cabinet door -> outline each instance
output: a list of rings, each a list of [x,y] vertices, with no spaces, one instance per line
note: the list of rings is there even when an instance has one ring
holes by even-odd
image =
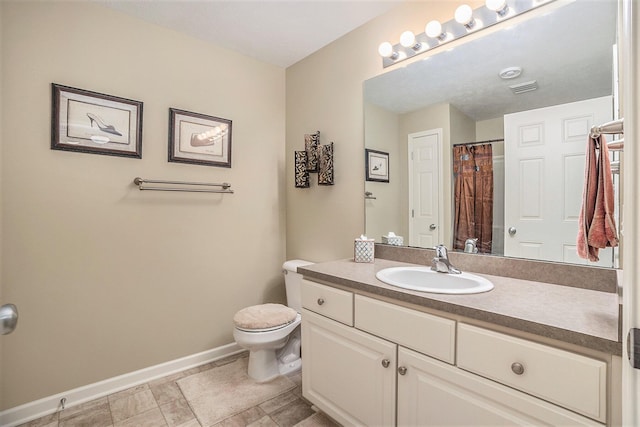
[[[407,349],[400,347],[398,351],[398,426],[489,426],[580,425],[603,426],[594,421],[541,400],[461,370]]]
[[[395,424],[396,345],[326,318],[303,308],[302,318],[303,396],[340,423],[344,425],[390,426]]]

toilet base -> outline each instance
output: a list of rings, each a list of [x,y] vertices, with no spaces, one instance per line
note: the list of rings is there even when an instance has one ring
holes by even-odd
[[[258,382],[266,382],[280,375],[278,363],[275,350],[267,350],[256,350],[250,351],[248,366],[248,376]]]
[[[277,351],[273,349],[252,350],[249,355],[248,370],[248,376],[258,382],[266,382],[280,375],[288,375],[301,369],[302,361],[300,355],[300,328],[298,327],[289,337],[288,341],[282,348]]]
[[[298,359],[291,362],[285,363],[279,365],[279,369],[280,375],[287,375],[296,372],[300,370],[302,366],[302,359],[298,358]]]
[[[286,362],[279,360],[274,350],[255,350],[250,352],[247,372],[249,377],[258,382],[266,382],[271,380],[280,375],[287,375],[295,372],[301,369],[302,363],[301,358],[287,358]]]

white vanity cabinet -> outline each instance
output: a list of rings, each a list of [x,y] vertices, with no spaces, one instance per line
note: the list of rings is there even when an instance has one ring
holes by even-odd
[[[337,421],[344,425],[373,426],[395,426],[396,352],[396,345],[307,310],[303,308],[302,333],[303,369],[302,376],[304,397]]]
[[[396,352],[396,345],[392,343],[353,328],[353,293],[333,288],[303,279],[301,294],[303,309],[302,315],[303,395],[330,416],[345,425],[389,426],[395,424]]]
[[[378,426],[575,425],[603,426],[592,418],[606,422],[606,363],[459,322],[309,281],[303,280],[302,290],[303,310],[302,316],[303,396],[342,425]],[[524,360],[528,375],[505,376],[503,359],[509,361],[506,369],[512,370],[513,360]],[[541,374],[541,370],[550,364],[557,367]],[[542,378],[522,380],[540,374]],[[589,418],[575,412],[589,414]]]

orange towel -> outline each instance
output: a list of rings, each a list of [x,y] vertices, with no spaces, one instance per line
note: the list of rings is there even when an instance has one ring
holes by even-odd
[[[579,227],[577,239],[577,251],[579,256],[593,262],[599,261],[599,249],[618,246],[618,240],[614,215],[614,191],[608,149],[605,139],[602,135],[596,138],[589,138],[586,155],[585,178],[583,193],[583,200],[579,220]],[[596,154],[599,146],[599,156]]]

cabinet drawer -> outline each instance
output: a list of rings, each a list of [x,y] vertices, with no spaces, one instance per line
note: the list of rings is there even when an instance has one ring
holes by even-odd
[[[606,422],[606,363],[594,359],[551,347],[465,324],[458,324],[458,337],[457,362],[459,367],[539,397],[590,417],[602,422]]]
[[[323,285],[303,279],[301,292],[302,306],[307,309],[345,324],[349,326],[353,326],[353,293]]]
[[[355,326],[360,329],[371,333],[422,353],[452,364],[454,363],[455,347],[455,321],[443,318],[359,295],[355,295]]]
[[[399,346],[398,353],[398,366],[406,368],[406,374],[398,376],[397,426],[526,426],[578,426],[605,427],[601,423],[530,395],[415,352]]]

